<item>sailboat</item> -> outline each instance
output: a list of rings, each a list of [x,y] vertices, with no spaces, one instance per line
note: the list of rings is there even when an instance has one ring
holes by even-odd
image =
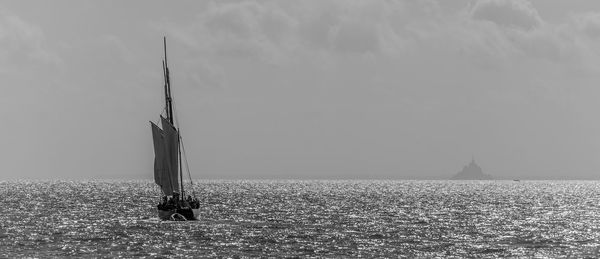
[[[175,126],[173,103],[167,60],[166,43],[166,37],[163,38],[164,48],[163,70],[164,82],[165,105],[164,112],[165,116],[160,115],[160,123],[162,128],[150,120],[155,155],[154,164],[154,179],[156,184],[160,187],[162,199],[157,206],[158,216],[161,220],[197,220],[199,213],[199,202],[195,195],[192,181],[186,159],[186,166],[191,187],[191,194],[184,189],[184,184],[182,162],[182,148],[185,156],[185,150],[179,128]]]

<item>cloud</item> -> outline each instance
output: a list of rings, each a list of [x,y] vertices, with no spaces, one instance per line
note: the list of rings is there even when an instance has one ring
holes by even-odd
[[[473,45],[477,47],[465,51],[470,52],[484,49],[487,56],[486,60],[492,63],[497,62],[508,64],[527,62],[548,62],[552,64],[578,70],[595,70],[598,56],[595,38],[600,35],[600,14],[573,14],[563,23],[553,24],[545,22],[540,16],[533,4],[527,0],[479,0],[468,10],[469,18],[473,21],[459,26],[470,37],[478,41],[465,41],[464,44]],[[474,56],[482,57],[486,55],[475,54]]]
[[[225,77],[225,73],[221,67],[213,66],[206,62],[195,60],[196,61],[186,62],[184,67],[185,71],[182,75],[186,77],[195,85],[206,86],[210,88],[217,88],[222,87],[226,79]]]
[[[472,10],[472,17],[476,19],[489,21],[501,26],[528,30],[537,28],[543,24],[542,20],[537,11],[528,0],[479,0],[474,6]]]
[[[120,38],[114,35],[105,35],[101,37],[100,41],[104,44],[110,48],[114,49],[114,51],[118,53],[118,55],[122,61],[130,63],[133,63],[135,58],[132,51],[130,49]]]
[[[563,52],[573,59],[580,68],[595,73],[600,72],[600,13],[596,12],[571,14],[565,23],[557,25],[554,31],[553,35],[560,44]]]
[[[348,1],[322,0],[317,1],[272,1],[210,2],[188,24],[174,24],[167,26],[171,35],[197,53],[203,60],[200,74],[213,74],[215,79],[221,77],[209,71],[224,71],[217,62],[210,62],[221,58],[248,59],[275,64],[280,64],[296,60],[300,57],[309,57],[321,64],[335,64],[340,57],[355,55],[359,57],[373,55],[385,58],[401,59],[413,52],[441,52],[445,55],[469,59],[476,66],[496,68],[525,60],[580,66],[584,63],[594,63],[587,56],[595,51],[594,41],[600,34],[600,14],[574,15],[567,23],[557,24],[546,23],[540,16],[534,5],[527,0],[478,0],[472,5],[465,5],[462,10],[451,12],[436,1]]]
[[[277,58],[277,50],[282,48],[291,30],[293,21],[279,8],[272,8],[269,4],[246,1],[239,3],[211,3],[205,11],[201,12],[191,26],[186,29],[188,33],[192,35],[193,41],[204,47],[204,51],[226,57],[255,57],[267,59]]]
[[[62,62],[57,54],[46,47],[45,36],[41,29],[37,26],[23,20],[19,17],[9,13],[5,10],[0,10],[0,55],[6,64],[3,66],[12,66],[21,65],[29,63],[37,63],[57,65],[61,64]]]
[[[570,25],[576,30],[584,35],[593,39],[597,39],[600,38],[600,13],[583,13],[585,14],[571,15],[570,20]]]
[[[378,29],[372,24],[367,24],[355,22],[347,22],[349,23],[342,24],[338,27],[334,35],[334,40],[333,45],[335,49],[346,52],[350,52],[363,53],[371,51],[379,51],[379,38]]]
[[[300,16],[298,20],[299,24],[297,28],[298,38],[305,46],[319,50],[325,50],[329,49],[331,44],[332,32],[339,23],[340,16],[339,15],[340,11],[340,6],[336,5],[331,2],[324,1],[320,7],[322,8],[317,8],[314,6],[309,6],[313,8],[307,10],[307,14]]]
[[[435,19],[439,8],[434,1],[345,1],[324,0],[320,1],[284,2],[276,1],[212,2],[189,24],[168,26],[170,31],[183,42],[200,50],[206,54],[236,58],[246,58],[251,57],[271,61],[293,59],[290,55],[303,54],[314,52],[324,52],[335,55],[375,53],[397,49],[402,42],[398,37],[404,37],[414,20]]]

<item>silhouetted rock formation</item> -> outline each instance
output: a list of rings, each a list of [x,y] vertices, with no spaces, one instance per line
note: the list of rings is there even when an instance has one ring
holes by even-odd
[[[459,172],[450,179],[453,180],[491,180],[494,178],[491,176],[483,173],[483,172],[480,166],[476,164],[474,159],[473,159],[470,164],[466,166]]]

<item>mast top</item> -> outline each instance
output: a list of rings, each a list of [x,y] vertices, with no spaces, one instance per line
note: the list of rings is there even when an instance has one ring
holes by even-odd
[[[166,43],[166,36],[163,36],[163,41],[164,51],[164,55],[165,67],[167,64],[167,58]]]
[[[167,120],[173,125],[174,125],[173,114],[172,99],[170,81],[169,70],[167,60],[166,36],[163,37],[164,55],[163,66],[165,94],[166,110]]]

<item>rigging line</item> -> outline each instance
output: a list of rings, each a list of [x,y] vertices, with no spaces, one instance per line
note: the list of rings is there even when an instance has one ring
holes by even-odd
[[[179,137],[179,143],[181,147],[183,146],[183,142],[180,125],[179,123],[176,105],[173,101],[171,104],[171,111],[173,115],[174,124],[173,127],[176,125],[180,127],[176,127]],[[179,159],[180,172],[182,171],[181,164],[181,163],[182,158],[180,153],[185,152],[180,149],[179,150]],[[181,174],[181,184],[183,188],[184,182],[183,177]],[[191,185],[192,193],[196,193],[193,190],[193,183],[191,183],[191,178],[190,176],[190,181]],[[171,100],[173,99],[172,92],[171,94]],[[188,175],[189,173],[189,168],[188,170]]]
[[[181,128],[177,127],[178,131],[183,155],[183,159],[185,162],[186,170],[188,174],[188,176],[190,180],[190,186],[192,190],[192,194],[196,197],[195,189],[193,183],[190,171],[186,153],[181,132]],[[173,117],[175,125],[172,126],[176,125],[180,126],[179,119],[178,121],[177,104],[172,101],[176,98],[174,98],[172,89],[170,89],[170,96],[169,96],[171,100],[171,110]],[[169,71],[167,67],[168,84],[171,85],[172,81],[171,77],[168,74]],[[183,179],[181,179],[182,181],[182,185],[183,183]]]
[[[173,126],[177,125],[178,127],[179,125],[177,110],[176,103],[172,102],[171,105],[172,113],[174,118],[174,124]],[[171,92],[171,100],[174,100],[173,95]]]
[[[191,189],[192,189],[192,193],[196,198],[195,188],[194,188],[192,179],[191,175],[187,158],[187,153],[186,155],[185,147],[183,143],[183,140],[181,139],[181,144],[183,156],[185,164],[189,179],[190,179]],[[180,134],[180,138],[183,138],[181,136]]]
[[[185,149],[183,138],[181,133],[181,129],[179,129],[179,134],[180,142],[182,150],[183,158],[190,182],[190,188],[191,186],[193,196],[196,197],[195,189],[191,175],[191,171],[190,170],[186,152]],[[174,104],[173,106],[173,110],[175,122],[179,125],[177,110],[176,106]]]
[[[170,110],[171,120],[172,126],[176,129],[179,136],[178,140],[181,144],[181,129],[178,127],[179,125],[176,106],[175,102],[172,101],[174,100],[173,93],[171,87],[171,82],[169,74],[169,70],[166,61],[166,43],[165,46],[165,58],[164,62],[165,72],[165,79],[168,86],[168,92],[169,94],[167,98],[170,105]],[[182,200],[184,197],[184,183],[182,175],[180,181],[182,196]],[[179,158],[179,170],[181,176],[181,151],[178,144]],[[167,107],[164,108],[167,109]]]
[[[187,171],[190,182],[190,188],[192,191],[193,196],[196,197],[195,189],[194,186],[190,171],[184,144],[182,135],[181,131],[181,127],[177,127],[178,130],[181,148],[181,152],[183,155],[183,157],[179,157],[185,161],[186,172]],[[173,116],[174,121],[176,125],[180,126],[180,124],[178,118],[177,107],[175,102],[172,102],[171,104]],[[172,92],[171,94],[171,99],[174,99]],[[182,185],[183,183],[183,179],[181,179],[182,181]]]
[[[177,125],[176,129],[177,129],[179,137],[179,141],[182,148],[183,149],[183,141],[181,131],[180,124],[178,119],[177,106],[175,102],[172,101],[176,98],[174,98],[172,89],[170,89],[170,97],[169,95],[171,102],[171,111],[174,122],[173,126]],[[186,167],[190,181],[192,192],[195,197],[195,193],[193,183],[191,179],[191,175],[189,170],[189,166],[187,164],[187,156],[185,156],[185,150],[183,150],[182,151],[185,157]],[[172,82],[170,77],[168,79],[169,81],[168,83],[170,87]],[[183,177],[181,181],[182,186],[184,184]],[[180,161],[180,167],[181,165],[181,160]],[[180,154],[180,159],[181,159],[181,155]]]
[[[195,191],[193,182],[190,171],[184,144],[182,136],[180,132],[179,137],[181,150],[180,155],[180,166],[182,166],[181,162],[181,158],[185,163],[186,171],[187,171],[190,182],[190,189],[192,189],[192,193],[194,196],[195,198]],[[182,181],[183,183],[183,178]]]
[[[181,160],[182,162],[181,151],[181,144],[180,146],[181,141],[181,137],[179,133],[178,134],[178,148],[179,170],[181,181],[181,193],[182,195],[181,200],[184,200],[185,198],[184,186],[184,182],[182,174],[182,167]]]

